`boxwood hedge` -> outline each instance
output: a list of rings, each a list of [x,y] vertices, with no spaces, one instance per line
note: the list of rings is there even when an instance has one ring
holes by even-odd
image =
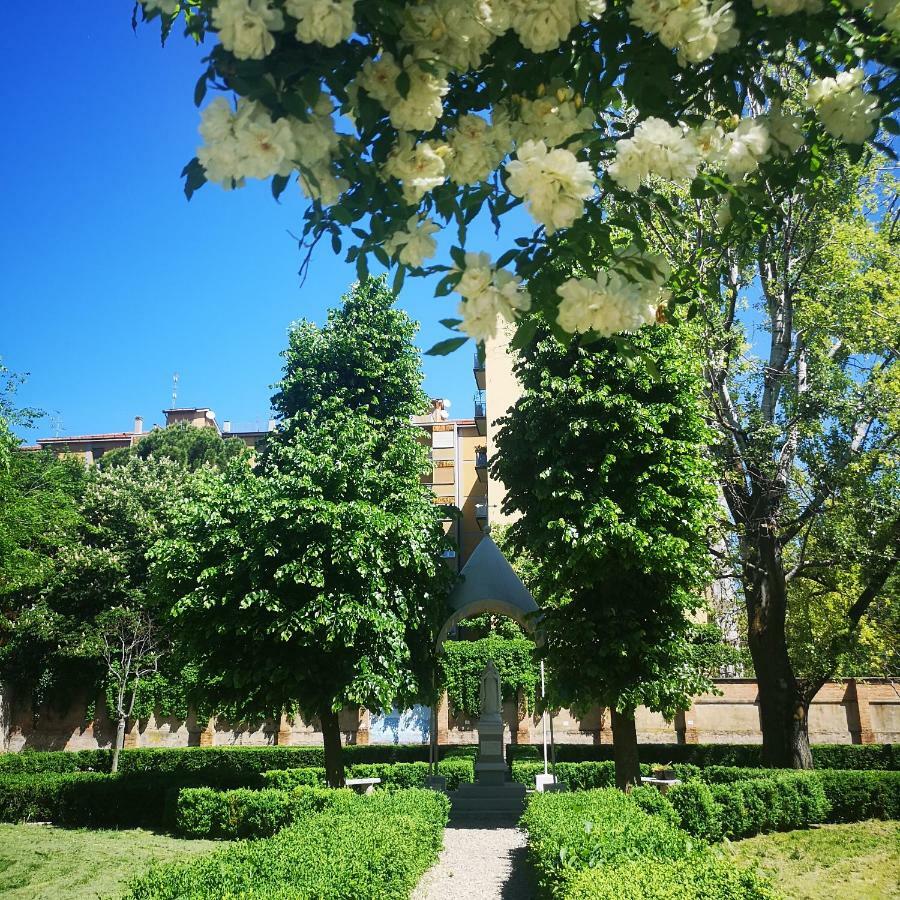
[[[703,897],[707,900],[758,900],[777,896],[768,885],[752,873],[739,870],[734,865],[721,862],[705,842],[695,839],[658,815],[645,812],[632,797],[610,788],[567,794],[534,794],[521,821],[528,833],[528,854],[537,874],[542,895],[567,900],[637,900],[644,897],[659,900]]]
[[[761,744],[669,744],[643,743],[638,746],[640,762],[651,764],[684,763],[703,767],[718,766],[761,767]],[[866,770],[900,770],[900,750],[890,744],[853,745],[849,744],[815,744],[811,749],[816,768]],[[613,744],[556,744],[557,762],[611,761],[613,757]],[[519,760],[536,760],[542,758],[542,747],[534,744],[509,744],[507,758],[512,763]]]
[[[259,898],[357,898],[361,900],[406,900],[423,873],[438,856],[449,809],[448,798],[435,792],[412,789],[360,797],[354,796],[278,832],[274,837],[251,841],[240,841],[189,862],[157,866],[130,884],[127,900],[217,900],[224,897]]]
[[[429,767],[426,762],[413,763],[360,763],[349,766],[345,772],[347,778],[380,778],[382,787],[425,787]],[[304,785],[313,786],[325,786],[325,770],[322,766],[297,769],[271,770],[262,774],[263,783],[268,787],[286,789]],[[441,760],[438,764],[438,774],[446,777],[448,790],[455,790],[461,782],[474,782],[474,759],[461,757]]]
[[[237,787],[251,785],[260,773],[268,770],[320,766],[324,766],[324,749],[318,746],[274,747],[270,746],[242,747],[140,748],[123,750],[120,755],[119,769],[121,773],[139,772],[188,776],[210,784],[220,784]],[[0,754],[0,774],[91,771],[109,773],[111,762],[111,750],[85,751],[30,751]],[[367,763],[427,762],[430,753],[427,745],[374,745],[351,745],[343,748],[344,764]],[[476,746],[450,746],[441,748],[441,759],[460,757],[475,758]]]

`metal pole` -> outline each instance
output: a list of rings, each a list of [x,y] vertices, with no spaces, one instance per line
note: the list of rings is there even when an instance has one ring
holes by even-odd
[[[544,707],[542,715],[543,750],[544,770],[544,776],[548,774],[547,732],[547,719],[546,698],[544,661],[540,661],[541,681],[541,695],[544,702]]]

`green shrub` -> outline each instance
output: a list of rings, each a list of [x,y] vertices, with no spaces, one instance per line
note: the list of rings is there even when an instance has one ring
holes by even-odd
[[[272,789],[256,790],[241,789],[220,791],[205,787],[181,790],[178,795],[175,824],[176,831],[183,836],[194,838],[259,838],[272,836],[285,827],[296,824],[325,809],[348,804],[354,796],[353,791],[300,787],[289,791]]]
[[[0,822],[48,821],[66,827],[160,827],[172,821],[177,791],[185,782],[158,775],[106,775],[98,773],[76,772],[9,775],[0,776]]]
[[[644,812],[662,817],[667,822],[677,828],[680,824],[680,820],[671,802],[659,790],[651,786],[634,787],[628,795]]]
[[[581,870],[601,864],[613,866],[634,859],[665,861],[685,856],[698,847],[698,842],[660,817],[647,814],[630,797],[613,788],[565,794],[536,794],[531,797],[521,822],[528,833],[528,853],[543,891],[559,895],[566,881]]]
[[[779,896],[773,887],[751,871],[738,868],[731,862],[718,858],[707,852],[700,852],[684,858],[667,862],[651,862],[635,861],[613,866],[605,865],[582,871],[571,880],[562,896],[567,900],[699,900],[775,900]]]
[[[720,809],[723,835],[730,838],[740,838],[771,831],[782,831],[807,827],[811,824],[827,821],[829,805],[820,780],[814,775],[803,773],[782,773],[775,776],[712,786],[712,795]]]
[[[571,790],[587,790],[615,786],[615,767],[613,762],[558,762],[555,768],[557,779],[566,783]],[[544,773],[543,762],[516,761],[511,764],[511,780],[534,788],[536,775]],[[649,766],[643,768],[645,774],[649,774]]]
[[[425,786],[429,768],[427,763],[389,763],[355,764],[348,767],[345,774],[347,778],[381,778],[381,787],[408,788]],[[268,787],[287,789],[300,786],[326,786],[325,768],[274,770],[262,773],[263,783]],[[447,790],[455,790],[461,782],[474,782],[474,761],[470,758],[460,757],[441,760],[438,764],[438,774],[447,777]]]
[[[128,900],[218,900],[223,897],[262,898],[357,898],[361,900],[407,900],[422,874],[438,856],[450,803],[444,795],[431,791],[409,790],[348,797],[345,805],[337,805],[310,816],[267,839],[237,843],[189,862],[159,866],[129,884]]]
[[[721,808],[715,801],[708,785],[697,780],[676,785],[668,791],[666,797],[676,813],[680,827],[695,837],[712,842],[719,840],[722,833]]]
[[[847,771],[824,770],[809,774],[818,779],[830,805],[829,822],[839,823],[859,821],[872,818],[885,819],[900,819],[900,772],[866,771]]]
[[[720,766],[754,768],[761,766],[761,744],[662,744],[648,743],[638,745],[639,757],[642,763],[682,763],[701,767]],[[868,770],[900,770],[900,752],[891,744],[872,745],[818,744],[811,747],[814,763],[818,768]],[[613,759],[613,744],[556,744],[557,760],[561,762],[609,761]],[[507,758],[511,763],[521,760],[536,760],[542,758],[542,747],[532,744],[509,744]]]
[[[251,786],[258,782],[258,774],[273,769],[304,768],[324,765],[324,749],[320,746],[298,746],[294,747],[262,746],[243,747],[141,748],[123,750],[120,755],[120,773],[146,773],[175,775],[195,780],[199,783],[232,787]],[[0,774],[91,771],[108,773],[111,765],[111,750],[73,751],[30,751],[0,754]],[[367,763],[428,762],[429,745],[373,745],[347,745],[343,750],[344,764]],[[474,758],[477,752],[476,745],[440,747],[441,759]]]

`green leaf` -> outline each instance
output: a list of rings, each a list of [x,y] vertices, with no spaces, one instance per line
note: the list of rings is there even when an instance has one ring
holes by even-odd
[[[439,342],[426,351],[426,355],[437,356],[444,356],[456,350],[468,341],[468,337],[460,337],[456,338],[450,338]]]
[[[439,323],[451,330],[458,330],[458,326],[462,323],[462,319],[456,318],[447,318],[439,320]]]
[[[519,325],[513,338],[510,345],[513,350],[520,350],[527,346],[535,336],[539,323],[536,318],[530,318]]]
[[[397,77],[395,82],[398,92],[403,99],[407,98],[411,85],[411,81],[408,72],[402,71]]]
[[[394,295],[399,295],[403,286],[405,278],[405,267],[400,265],[395,275],[392,288]]]
[[[277,202],[285,189],[289,181],[289,176],[281,175],[276,175],[272,177],[271,188],[272,195]]]
[[[196,107],[200,107],[207,93],[207,73],[204,73],[198,80],[195,86],[194,93],[194,102]]]

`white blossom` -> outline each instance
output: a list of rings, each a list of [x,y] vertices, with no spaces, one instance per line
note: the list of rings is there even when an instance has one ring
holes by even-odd
[[[599,17],[605,11],[606,3],[601,0],[510,0],[511,14],[511,24],[524,47],[536,53],[555,49],[580,22]]]
[[[400,67],[390,52],[385,52],[377,59],[369,59],[365,61],[356,81],[357,86],[363,88],[371,97],[377,101],[387,110],[400,98],[396,85],[396,81],[401,71]]]
[[[664,45],[677,51],[678,62],[682,65],[702,62],[714,54],[737,46],[739,35],[735,27],[735,17],[729,0],[635,0],[631,0],[630,17],[632,22],[652,34],[656,34]]]
[[[343,193],[351,186],[346,179],[336,176],[329,162],[323,160],[305,167],[306,171],[301,170],[299,178],[299,184],[304,194],[310,199],[317,200],[324,206],[331,206],[335,204]]]
[[[642,182],[654,175],[675,183],[690,182],[696,175],[701,158],[697,145],[682,127],[670,125],[663,120],[655,117],[650,117],[637,125],[633,136],[616,142],[616,157],[608,169],[609,176],[628,191],[636,191]]]
[[[284,29],[284,19],[280,10],[273,8],[272,0],[219,0],[212,10],[212,21],[219,34],[222,45],[240,59],[262,59],[272,52],[275,43],[271,32]]]
[[[444,182],[447,177],[446,159],[450,151],[449,146],[444,142],[422,141],[415,145],[411,135],[403,133],[383,166],[383,172],[386,176],[395,178],[401,183],[404,199],[410,203],[418,203],[424,195]]]
[[[322,161],[330,159],[337,149],[339,142],[339,137],[334,128],[333,105],[328,95],[323,93],[319,95],[307,122],[291,117],[289,121],[296,150],[297,161],[303,165],[310,166]]]
[[[479,116],[469,114],[460,117],[455,128],[450,129],[447,133],[447,139],[451,152],[447,162],[449,178],[457,184],[475,184],[487,178],[497,167],[510,150],[509,128],[502,125],[492,125]]]
[[[427,0],[427,2],[409,3],[404,8],[401,36],[409,45],[414,46],[418,57],[438,60],[452,69],[461,71],[478,67],[484,54],[493,42],[506,28],[499,32],[490,26],[494,19],[494,9],[498,3],[488,4],[471,0]]]
[[[780,101],[773,100],[769,110],[765,117],[772,140],[770,150],[774,155],[785,158],[796,152],[805,142],[802,116],[784,113]]]
[[[725,134],[718,160],[725,173],[734,181],[738,181],[756,170],[761,162],[768,158],[771,141],[765,120],[761,118],[743,118],[734,130]]]
[[[465,333],[479,341],[484,341],[496,336],[497,320],[501,315],[507,322],[514,322],[518,311],[527,311],[531,305],[531,296],[523,287],[519,277],[503,269],[495,269],[488,254],[468,252],[465,256],[461,277],[454,289],[465,299],[459,305],[459,313],[463,319],[461,328]]]
[[[542,141],[549,147],[560,146],[574,135],[589,130],[595,123],[595,114],[590,108],[581,106],[580,101],[575,99],[574,92],[568,88],[562,88],[534,100],[523,99],[519,102],[515,117],[509,121],[513,139],[520,144],[528,140]],[[577,149],[577,145],[571,145],[570,149]]]
[[[595,277],[570,278],[556,289],[561,301],[558,309],[557,320],[560,326],[569,333],[592,331],[603,336],[608,336],[625,331],[636,331],[644,325],[654,323],[658,308],[669,296],[662,286],[669,276],[670,268],[662,257],[641,253],[631,246],[619,259],[617,269],[601,272]]]
[[[387,108],[392,125],[397,129],[403,131],[430,131],[443,113],[442,98],[449,92],[449,84],[445,78],[419,65],[411,56],[404,58],[403,71],[409,78],[409,88],[404,98],[399,94]]]
[[[397,254],[400,262],[407,266],[414,268],[421,266],[426,259],[430,258],[435,254],[437,245],[435,240],[431,235],[439,231],[439,227],[431,218],[423,218],[415,214],[408,219],[405,229],[398,229],[384,244],[385,251],[391,256]]]
[[[809,106],[816,111],[826,130],[839,139],[849,143],[862,143],[874,133],[881,111],[875,93],[867,93],[862,86],[866,76],[862,68],[840,72],[835,78],[827,77],[811,81],[807,91],[806,100]]]
[[[298,41],[305,43],[319,43],[327,47],[333,47],[350,37],[354,30],[354,8],[355,0],[285,0],[285,11],[297,20],[296,35]]]
[[[561,228],[569,227],[584,213],[584,201],[593,194],[595,180],[589,164],[585,162],[579,162],[571,151],[561,148],[548,150],[543,141],[527,141],[518,148],[517,158],[506,164],[509,190],[515,195],[524,199],[533,218],[545,226],[548,235]]]
[[[236,110],[232,110],[227,100],[219,98],[206,107],[201,115],[200,133],[205,142],[196,152],[209,180],[228,188],[241,185],[246,177],[266,178],[276,174],[288,175],[292,169],[296,150],[289,121],[285,117],[274,122],[266,109],[259,103],[241,97]]]

